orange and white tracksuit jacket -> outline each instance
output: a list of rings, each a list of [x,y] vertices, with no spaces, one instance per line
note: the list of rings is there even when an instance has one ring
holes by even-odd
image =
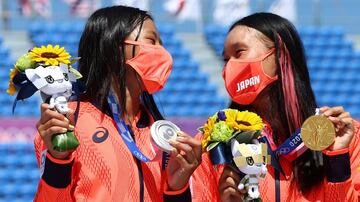
[[[80,143],[80,145],[73,153],[70,159],[66,160],[58,160],[53,158],[50,154],[46,154],[46,149],[38,133],[35,138],[35,145],[36,155],[39,166],[45,164],[34,201],[44,202],[93,201],[105,202],[112,201],[116,202],[127,201],[164,201],[163,195],[164,193],[169,195],[182,193],[173,193],[165,190],[166,175],[162,168],[161,160],[147,163],[140,162],[135,159],[121,138],[114,122],[112,118],[104,114],[94,106],[87,102],[81,102],[77,123],[74,131]],[[202,163],[190,179],[189,183],[192,201],[219,201],[218,184],[217,185],[218,173],[214,172],[208,157],[204,154]],[[143,153],[150,158],[155,157],[155,152],[152,148],[150,140],[150,132],[149,127],[137,127],[137,123],[140,118],[140,113],[136,117],[132,126],[133,131],[136,144]],[[140,194],[140,189],[143,189],[143,195]]]
[[[57,160],[48,155],[41,160],[41,155],[45,149],[41,138],[38,134],[35,139],[36,155],[40,166],[40,160],[45,162],[45,168],[34,201],[140,201],[140,174],[143,182],[144,196],[144,201],[163,201],[165,176],[161,170],[161,162],[141,163],[141,175],[138,167],[137,162],[122,140],[112,119],[101,112],[90,103],[82,102],[80,106],[80,111],[75,129],[75,134],[81,143],[69,160]],[[340,151],[330,152],[325,155],[334,160],[334,164],[326,167],[332,172],[337,171],[342,172],[342,165],[337,165],[336,162],[343,162],[343,155],[350,157],[351,176],[343,181],[331,182],[327,176],[322,183],[315,187],[307,194],[300,193],[296,182],[293,178],[292,165],[285,158],[279,157],[280,164],[286,176],[280,175],[278,180],[273,168],[269,166],[265,179],[260,180],[260,190],[261,198],[266,202],[276,201],[277,197],[281,201],[332,201],[358,201],[360,185],[360,171],[356,169],[360,166],[360,126],[359,122],[354,122],[354,137],[348,149]],[[211,164],[207,154],[203,154],[203,161],[189,180],[192,201],[220,201],[218,190],[218,181],[222,169],[216,170]],[[134,134],[137,146],[150,158],[154,157],[155,153],[150,146],[149,127],[139,128],[135,125],[141,116],[137,116],[133,124]],[[280,195],[276,196],[277,189],[280,189]],[[278,182],[278,188],[274,185]]]

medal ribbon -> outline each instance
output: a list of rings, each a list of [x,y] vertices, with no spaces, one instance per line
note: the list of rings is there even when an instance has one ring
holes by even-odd
[[[115,122],[119,133],[125,143],[127,147],[135,157],[141,161],[146,162],[154,161],[154,159],[150,159],[142,153],[138,147],[137,147],[133,138],[132,137],[128,127],[124,121],[123,119],[119,118],[121,115],[121,111],[115,98],[115,97],[111,91],[108,97],[108,103],[112,113]],[[165,167],[167,166],[162,166]]]
[[[259,142],[267,143],[268,147],[268,152],[271,157],[271,166],[285,176],[285,175],[281,167],[279,160],[280,155],[284,157],[286,159],[291,162],[297,158],[302,154],[308,149],[303,142],[301,138],[301,129],[297,129],[293,135],[292,135],[282,144],[276,149],[273,151],[271,148],[268,138],[269,138],[267,133],[265,133],[263,137],[259,138]]]
[[[297,129],[296,132],[287,139],[286,139],[284,143],[279,146],[278,148],[273,151],[271,148],[268,138],[268,134],[266,132],[263,137],[259,138],[259,141],[267,144],[268,146],[268,152],[271,157],[271,166],[285,176],[285,174],[282,169],[279,160],[280,155],[284,157],[286,159],[291,162],[301,155],[302,154],[307,150],[307,148],[302,141],[301,136],[301,129]]]
[[[301,155],[308,149],[303,142],[301,136],[301,128],[297,129],[293,135],[291,135],[288,139],[287,138],[283,144],[282,144],[274,151],[277,156],[279,156],[281,155],[289,161],[291,162],[297,158]]]

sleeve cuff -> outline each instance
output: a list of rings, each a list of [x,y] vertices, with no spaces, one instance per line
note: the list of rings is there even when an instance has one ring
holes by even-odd
[[[327,155],[328,156],[334,156],[347,153],[349,152],[349,148],[346,148],[342,149],[333,151],[327,150],[323,150],[323,154]]]
[[[334,183],[343,182],[349,179],[351,176],[350,158],[349,153],[347,148],[347,151],[343,150],[324,152],[322,152],[326,155],[323,155],[324,162],[326,175],[327,177],[327,181]]]
[[[74,156],[72,155],[71,154],[70,159],[64,160],[55,159],[48,153],[46,156],[44,172],[42,176],[42,178],[48,185],[53,187],[56,188],[66,188],[71,182],[72,167],[74,162]]]
[[[186,184],[182,189],[174,191],[170,191],[167,183],[165,183],[165,187],[164,192],[166,195],[178,195],[184,193],[189,187],[189,183]]]
[[[179,201],[184,202],[191,201],[191,193],[189,185],[189,183],[186,184],[186,186],[183,186],[185,187],[181,189],[176,191],[170,191],[169,192],[167,183],[165,183],[164,196],[163,194],[164,200],[164,202],[172,202]]]

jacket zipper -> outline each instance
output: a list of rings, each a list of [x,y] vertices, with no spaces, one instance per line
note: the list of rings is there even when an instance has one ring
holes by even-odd
[[[140,202],[143,202],[144,200],[144,182],[143,173],[142,169],[141,162],[139,159],[135,158],[136,160],[137,165],[138,169],[139,180],[140,188]]]
[[[143,202],[144,200],[144,183],[143,172],[142,168],[141,161],[135,157],[133,157],[136,161],[136,162],[138,169],[139,180],[140,190],[140,202]],[[130,133],[135,143],[136,143],[136,140],[133,132],[131,128],[131,127],[128,126],[129,130]]]
[[[279,171],[275,169],[275,200],[276,202],[280,202],[280,173]]]

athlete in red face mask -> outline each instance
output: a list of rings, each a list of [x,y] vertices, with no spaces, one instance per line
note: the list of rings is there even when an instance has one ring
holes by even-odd
[[[150,127],[154,121],[164,119],[158,110],[151,94],[160,90],[165,84],[169,76],[172,65],[171,55],[161,46],[159,35],[151,18],[146,12],[131,7],[117,6],[97,10],[89,19],[81,38],[79,48],[79,70],[83,76],[83,81],[86,87],[85,93],[79,97],[80,103],[75,102],[70,105],[73,111],[67,118],[57,112],[50,110],[46,104],[42,105],[41,118],[37,125],[38,133],[35,139],[35,149],[41,173],[41,178],[34,201],[175,201],[210,201],[220,199],[217,190],[217,176],[216,172],[210,172],[212,168],[207,157],[202,158],[200,141],[182,132],[178,134],[178,139],[169,143],[174,147],[169,156],[162,152],[151,143],[150,134]],[[60,152],[55,151],[51,144],[51,138],[53,134],[60,133],[68,129],[73,130],[81,145],[74,151]],[[79,112],[74,115],[75,109]]]
[[[132,67],[140,76],[147,91],[151,94],[158,91],[163,88],[164,85],[169,76],[173,61],[171,55],[165,50],[163,46],[159,45],[155,45],[143,43],[141,42],[128,40],[124,42],[127,44],[131,44],[139,46],[139,51],[135,57],[125,62]]]
[[[263,61],[264,60],[274,53],[274,49],[271,50],[257,58],[253,59],[237,59],[231,58],[226,64],[223,70],[223,76],[225,83],[226,88],[229,94],[233,100],[240,104],[247,105],[252,103],[260,92],[265,88],[272,82],[277,80],[277,76],[272,77],[268,75],[264,72]]]
[[[316,152],[306,148],[301,144],[297,147],[292,147],[285,144],[300,127],[307,118],[315,114],[316,104],[314,94],[310,84],[310,80],[301,41],[293,25],[287,20],[276,15],[268,13],[257,13],[244,18],[233,24],[227,36],[224,47],[224,56],[225,66],[223,72],[225,86],[232,100],[231,108],[253,111],[260,115],[267,124],[263,134],[268,139],[271,149],[277,152],[278,159],[270,159],[278,161],[278,165],[269,166],[265,179],[260,181],[260,196],[263,201],[359,201],[360,173],[357,169],[360,164],[360,125],[341,107],[320,107],[320,113],[329,119],[336,128],[336,137],[333,144],[321,152]],[[226,166],[220,179],[219,190],[223,201],[241,201],[243,196],[242,191],[237,188],[241,179],[239,173]]]

